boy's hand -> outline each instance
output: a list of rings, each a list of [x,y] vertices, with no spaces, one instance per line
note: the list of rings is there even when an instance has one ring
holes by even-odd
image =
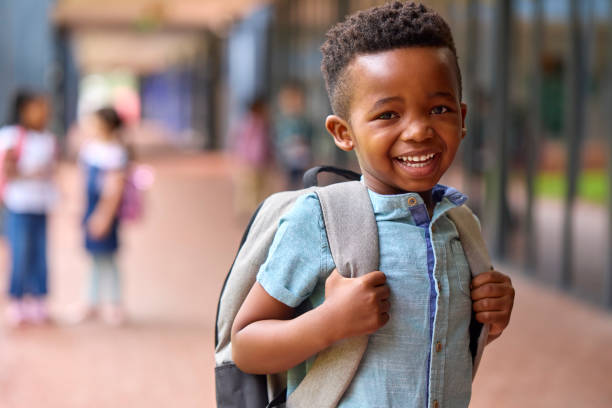
[[[390,290],[386,282],[386,276],[381,271],[374,271],[358,278],[345,278],[335,269],[326,280],[325,291],[325,300],[322,306],[326,308],[328,315],[333,338],[337,340],[354,336],[373,333],[389,321],[389,313],[390,306],[389,302]]]
[[[509,277],[497,271],[492,270],[481,274],[473,278],[471,286],[471,297],[473,301],[473,309],[476,314],[476,319],[483,324],[490,324],[490,329],[487,343],[499,337],[509,322],[513,306],[515,292]]]

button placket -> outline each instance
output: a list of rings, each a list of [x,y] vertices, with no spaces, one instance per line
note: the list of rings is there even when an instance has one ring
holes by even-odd
[[[444,353],[440,354],[443,349],[441,341],[434,341],[432,345],[431,366],[431,370],[435,370],[436,374],[431,376],[430,387],[430,396],[439,396],[443,391],[445,373],[444,375],[445,360]],[[436,317],[434,325],[433,339],[445,339],[447,335],[449,312],[449,298],[448,293],[438,296],[437,303]],[[447,281],[447,275],[443,273],[446,263],[446,253],[438,240],[433,240],[432,243],[435,256],[434,275],[440,287],[443,279]],[[442,348],[438,350],[438,343]]]

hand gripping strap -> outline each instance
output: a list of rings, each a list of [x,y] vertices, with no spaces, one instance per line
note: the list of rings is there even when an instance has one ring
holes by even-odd
[[[379,259],[378,231],[368,192],[362,183],[355,181],[335,184],[316,190],[320,201],[330,249],[336,266],[340,274],[346,277],[357,277],[379,269]],[[309,372],[297,388],[289,397],[287,403],[287,408],[335,408],[354,377],[367,346],[368,336],[360,336],[343,340],[319,353]]]
[[[476,276],[482,273],[493,269],[491,260],[479,226],[471,210],[467,206],[463,205],[449,210],[448,215],[454,223],[458,232],[460,240],[473,276]],[[482,330],[478,338],[478,344],[473,366],[473,379],[476,373],[487,341],[489,329],[489,325],[485,325]]]

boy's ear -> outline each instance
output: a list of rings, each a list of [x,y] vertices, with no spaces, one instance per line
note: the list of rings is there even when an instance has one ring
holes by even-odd
[[[331,134],[334,139],[335,144],[342,150],[346,151],[350,151],[354,149],[354,144],[350,134],[348,122],[336,115],[330,115],[326,118],[325,125],[327,130]]]
[[[461,103],[461,107],[462,125],[462,132],[461,137],[462,139],[465,138],[467,132],[466,125],[467,106],[465,103]]]

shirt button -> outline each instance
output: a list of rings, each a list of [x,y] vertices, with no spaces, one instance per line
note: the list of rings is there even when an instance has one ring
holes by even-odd
[[[441,352],[443,348],[442,344],[440,343],[442,342],[437,342],[436,345],[436,352]]]
[[[407,201],[407,202],[410,207],[415,206],[418,202],[416,198],[414,197],[409,197]]]
[[[433,408],[439,408],[439,404],[437,400],[434,400],[433,403]]]

